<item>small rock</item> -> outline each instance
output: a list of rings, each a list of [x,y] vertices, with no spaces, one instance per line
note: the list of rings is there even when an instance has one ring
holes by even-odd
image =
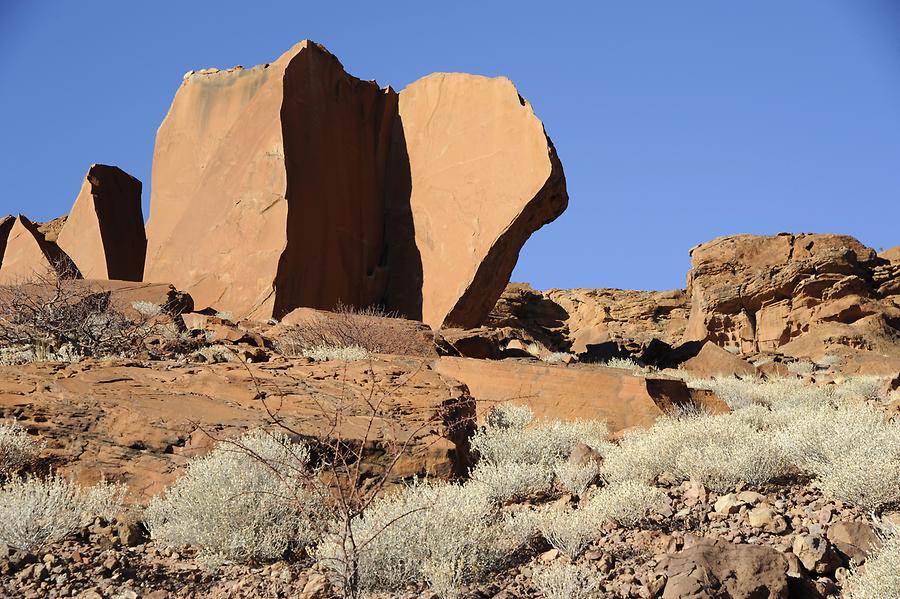
[[[834,551],[827,539],[822,536],[813,534],[797,535],[794,540],[792,551],[808,571],[823,574],[831,573],[841,564],[840,559]]]
[[[718,498],[714,505],[715,513],[729,515],[734,514],[738,512],[742,504],[734,493],[729,493]]]
[[[541,562],[548,563],[554,561],[561,553],[556,549],[551,549],[539,555],[539,559]]]

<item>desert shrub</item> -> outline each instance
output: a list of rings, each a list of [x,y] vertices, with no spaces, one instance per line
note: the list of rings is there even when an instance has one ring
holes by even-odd
[[[716,491],[727,491],[741,481],[753,484],[763,483],[780,474],[788,464],[781,448],[769,435],[732,414],[718,416],[703,414],[679,419],[668,417],[661,418],[651,429],[635,431],[625,435],[619,444],[607,450],[602,471],[604,478],[611,483],[629,481],[653,482],[664,471],[682,480],[697,479]]]
[[[275,341],[276,349],[286,356],[300,356],[305,351],[319,347],[361,347],[371,353],[424,356],[433,354],[433,340],[418,330],[414,323],[401,318],[396,313],[389,313],[374,307],[361,309],[340,305],[332,312],[311,314],[302,324],[287,327]]]
[[[586,513],[591,514],[594,521],[613,520],[624,526],[633,526],[642,520],[665,500],[666,496],[662,490],[639,481],[624,481],[606,487],[598,491],[587,503],[583,509]]]
[[[207,554],[221,556],[226,560],[276,559],[289,550],[315,542],[321,534],[320,522],[327,510],[325,503],[314,487],[314,475],[309,468],[309,452],[305,444],[292,442],[284,433],[255,430],[246,433],[234,442],[222,442],[209,454],[190,463],[184,475],[169,487],[163,495],[153,499],[146,511],[146,519],[153,539],[172,545],[197,545]]]
[[[21,426],[13,422],[4,423],[0,421],[0,478],[17,471],[35,462],[42,449],[45,447],[45,443],[33,437]]]
[[[123,486],[104,483],[86,489],[54,473],[46,478],[28,477],[13,477],[0,488],[0,542],[15,548],[28,551],[59,541],[77,532],[84,523],[97,516],[110,519],[120,510],[125,490]]]
[[[19,352],[19,359],[24,359],[30,351],[35,360],[57,356],[103,356],[129,354],[141,349],[142,342],[152,331],[146,320],[130,318],[112,304],[110,292],[95,290],[89,283],[55,276],[37,276],[18,285],[0,286],[0,344]]]
[[[900,531],[890,528],[886,533],[881,546],[874,555],[868,557],[865,564],[861,567],[854,568],[845,583],[843,596],[849,599],[893,599],[900,596],[900,535]]]
[[[155,303],[141,300],[143,301],[136,301],[132,303],[132,308],[139,313],[147,317],[155,317],[161,315],[163,312],[163,308],[159,305]]]
[[[300,355],[318,362],[323,361],[341,361],[348,362],[365,360],[370,357],[369,351],[359,345],[343,346],[329,346],[323,345],[301,350]]]
[[[584,566],[569,564],[554,564],[536,571],[532,580],[535,587],[548,599],[585,599],[595,596],[601,583],[601,578],[598,573]]]
[[[811,362],[803,360],[799,360],[788,363],[786,367],[789,372],[795,374],[809,374],[815,371],[816,366]]]
[[[547,490],[552,482],[555,467],[568,457],[575,445],[582,443],[599,450],[609,444],[606,440],[608,432],[605,422],[598,421],[550,422],[534,422],[532,413],[527,407],[499,405],[494,407],[487,417],[485,425],[479,428],[471,439],[471,448],[478,456],[478,463],[470,475],[474,480],[486,483],[493,491],[494,497],[501,500],[515,498]]]
[[[546,363],[555,364],[559,364],[564,363],[567,359],[571,358],[573,354],[566,352],[551,352],[541,356],[541,360]]]
[[[425,581],[442,597],[455,597],[464,585],[482,579],[485,574],[502,566],[531,534],[531,527],[501,513],[496,504],[481,486],[418,482],[400,492],[378,498],[360,515],[351,522],[350,530],[358,550],[358,555],[350,556],[347,535],[339,524],[319,545],[316,556],[323,565],[332,570],[337,581],[348,580],[345,568],[356,567],[359,588],[366,590],[397,591],[413,583]]]
[[[598,526],[602,521],[596,520],[596,514],[591,511],[583,509],[573,509],[569,507],[553,507],[540,512],[538,518],[538,531],[551,546],[567,556],[573,561],[579,557],[592,541],[598,537]]]
[[[613,357],[600,364],[607,367],[631,370],[640,370],[642,367],[630,358],[623,358]]]
[[[584,464],[571,463],[566,461],[557,464],[554,468],[554,472],[557,478],[564,488],[571,494],[581,496],[589,486],[597,477],[599,473],[599,467],[597,463],[591,462]]]

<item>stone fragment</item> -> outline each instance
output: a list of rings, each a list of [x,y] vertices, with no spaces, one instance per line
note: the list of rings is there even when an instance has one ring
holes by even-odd
[[[711,599],[719,597],[737,599],[788,599],[787,561],[780,553],[768,547],[732,543],[721,540],[698,539],[680,553],[662,556],[658,569],[668,577],[661,595],[663,599]]]
[[[472,328],[480,325],[502,293],[516,263],[521,247],[534,231],[560,216],[568,202],[562,165],[531,105],[523,99],[509,80],[456,73],[436,73],[412,83],[399,93],[399,118],[403,136],[396,137],[388,221],[389,269],[387,307],[409,317],[420,319],[435,329],[451,327]]]
[[[141,202],[141,182],[117,167],[95,164],[90,167],[74,204],[55,242],[74,262],[84,278],[142,281],[147,244]]]
[[[858,564],[864,563],[870,553],[881,545],[881,541],[869,522],[847,521],[839,521],[832,524],[827,531],[827,539],[843,554]]]
[[[762,504],[755,507],[748,512],[748,520],[751,527],[767,532],[775,534],[779,534],[787,531],[787,524],[784,518],[773,510],[770,505]]]
[[[795,537],[792,547],[792,551],[808,571],[823,574],[829,574],[841,565],[840,559],[834,551],[827,539],[823,536],[818,534],[800,534]]]
[[[697,355],[682,363],[680,368],[699,378],[729,377],[738,376],[742,378],[749,377],[754,378],[759,376],[758,370],[750,363],[738,356],[711,342],[705,342]]]
[[[716,513],[729,515],[737,513],[744,503],[738,499],[734,493],[728,493],[730,494],[723,495],[718,498],[714,504],[714,509]]]

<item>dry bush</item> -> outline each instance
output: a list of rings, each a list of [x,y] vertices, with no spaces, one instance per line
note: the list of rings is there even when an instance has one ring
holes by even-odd
[[[554,468],[554,472],[557,478],[562,485],[569,493],[579,496],[583,495],[587,489],[597,478],[599,474],[599,465],[593,461],[586,464],[571,463],[566,461],[558,463]]]
[[[34,463],[46,444],[32,436],[21,426],[13,422],[0,423],[0,479],[16,472]]]
[[[358,345],[350,346],[318,346],[302,350],[300,355],[318,362],[327,361],[338,361],[349,362],[366,360],[370,358],[370,352],[364,348]]]
[[[553,564],[535,572],[532,579],[535,586],[547,599],[586,599],[595,595],[599,589],[602,580],[599,574],[588,567],[570,564]]]
[[[542,536],[551,546],[567,556],[574,562],[589,545],[593,541],[598,537],[598,527],[603,521],[597,521],[595,513],[582,509],[573,509],[569,507],[553,507],[539,513],[537,526]]]
[[[97,516],[110,519],[120,510],[125,491],[124,486],[102,483],[86,489],[54,473],[46,478],[22,477],[10,479],[0,489],[0,542],[15,548],[28,551],[59,541],[77,532],[84,523]]]
[[[582,443],[599,450],[607,445],[608,429],[603,421],[546,422],[533,423],[533,415],[528,407],[499,405],[494,407],[487,417],[485,425],[479,428],[470,440],[471,449],[478,455],[478,463],[471,473],[471,479],[484,483],[491,488],[493,497],[499,500],[520,499],[531,494],[547,491],[552,483],[555,467],[567,458],[577,444]]]
[[[479,486],[442,483],[416,483],[402,491],[378,498],[351,523],[351,533],[360,550],[357,575],[359,588],[366,590],[399,591],[411,584],[426,581],[441,597],[454,597],[464,585],[482,579],[486,573],[501,567],[528,538],[532,529],[502,515],[495,502]],[[325,538],[318,548],[315,556],[329,568],[344,567],[342,524],[336,522],[334,531]]]
[[[894,599],[900,596],[900,531],[894,528],[885,531],[883,543],[876,553],[868,558],[863,566],[855,567],[844,584],[843,596],[849,599]]]
[[[153,330],[145,317],[134,321],[112,305],[110,292],[93,289],[89,283],[51,275],[36,275],[31,279],[19,284],[0,287],[0,344],[9,351],[18,352],[18,359],[75,359],[85,356],[102,356],[126,354],[142,349],[142,342]],[[12,356],[7,353],[6,360],[12,361]]]
[[[641,366],[632,359],[630,358],[623,358],[613,357],[600,364],[600,365],[605,367],[622,369],[634,371],[635,370],[641,370]]]
[[[582,509],[592,516],[593,521],[613,520],[623,526],[633,526],[640,522],[666,499],[666,495],[662,490],[639,481],[625,481],[611,485],[600,490],[592,497]]]
[[[663,417],[651,429],[635,431],[626,434],[618,445],[607,449],[601,475],[611,483],[629,481],[653,482],[661,473],[668,473],[682,480],[697,479],[709,488],[724,492],[734,488],[737,483],[761,484],[781,474],[788,464],[781,447],[767,434],[732,414],[718,416],[701,414],[683,418]]]
[[[309,468],[309,452],[305,444],[292,442],[284,433],[254,430],[231,442],[222,442],[208,455],[191,462],[184,475],[166,490],[165,494],[153,499],[146,511],[146,521],[155,540],[172,545],[197,545],[206,553],[229,560],[272,559],[281,557],[290,549],[301,548],[318,540],[322,529],[320,522],[328,514],[322,497],[313,486],[314,475]]]
[[[433,354],[433,343],[417,330],[415,323],[375,308],[358,309],[338,304],[333,312],[311,314],[307,321],[287,328],[275,341],[276,349],[286,356],[300,356],[314,348],[327,347],[341,348],[360,347],[371,353],[379,353],[401,355],[426,356]]]

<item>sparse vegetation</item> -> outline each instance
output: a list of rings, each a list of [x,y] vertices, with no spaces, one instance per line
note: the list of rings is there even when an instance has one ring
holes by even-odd
[[[231,442],[223,442],[210,454],[192,462],[183,476],[167,489],[164,495],[155,498],[147,508],[146,519],[154,539],[173,545],[197,545],[206,552],[230,560],[271,559],[283,556],[288,550],[301,548],[316,541],[322,532],[320,520],[326,517],[326,507],[322,497],[314,487],[314,475],[309,468],[309,450],[302,444],[293,442],[283,433],[254,430]]]
[[[900,596],[900,531],[895,527],[888,527],[884,532],[884,536],[881,547],[868,558],[863,566],[854,568],[844,586],[844,596],[848,599],[892,599]]]
[[[22,427],[14,422],[0,422],[0,480],[34,463],[41,451],[45,446],[44,442],[32,436]]]
[[[83,523],[96,516],[111,518],[120,510],[125,490],[123,486],[104,483],[85,488],[52,472],[47,478],[29,477],[13,477],[0,488],[0,542],[14,548],[29,551],[66,538],[78,531]]]
[[[147,301],[136,301],[132,303],[132,308],[144,316],[152,318],[161,315],[163,312],[163,308],[159,305],[155,303]]]
[[[332,346],[320,345],[300,351],[302,356],[318,362],[327,361],[340,361],[349,362],[365,360],[370,357],[370,352],[364,348],[358,345],[344,346]]]
[[[533,577],[533,581],[537,589],[548,599],[585,599],[595,596],[600,584],[598,574],[588,567],[570,564],[553,564],[536,572]]]

